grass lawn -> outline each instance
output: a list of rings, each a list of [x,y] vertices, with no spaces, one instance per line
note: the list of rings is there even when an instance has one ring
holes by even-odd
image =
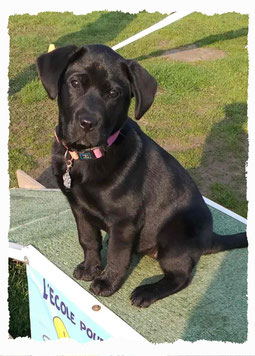
[[[154,104],[139,123],[144,131],[180,161],[196,181],[203,195],[245,217],[247,212],[245,166],[247,158],[247,109],[248,55],[247,50],[248,16],[236,13],[208,16],[196,12],[119,50],[120,54],[127,58],[134,58],[152,74],[156,77],[159,87]],[[87,15],[74,15],[70,13],[41,13],[37,15],[17,15],[9,17],[10,54],[9,76],[10,80],[9,95],[10,123],[9,148],[9,161],[10,187],[17,186],[15,171],[21,168],[36,179],[49,167],[53,133],[58,117],[56,101],[49,100],[38,78],[35,63],[36,57],[47,51],[49,44],[53,43],[58,47],[70,44],[82,45],[92,43],[101,43],[112,46],[168,16],[160,13],[148,13],[144,11],[137,14],[131,14],[119,12],[93,12]],[[215,50],[222,51],[222,56],[217,59],[212,56],[209,60],[189,61],[189,47],[208,49],[213,54]],[[186,55],[186,60],[173,60],[168,53],[173,49]],[[134,109],[134,102],[129,112],[132,118]]]
[[[28,291],[27,280],[26,275],[25,264],[10,260],[9,265],[9,286],[8,290],[9,298],[8,297],[10,318],[9,328],[9,332],[13,338],[20,336],[21,337],[30,336],[29,306],[28,299]]]
[[[247,214],[245,168],[247,157],[247,93],[248,59],[246,47],[248,26],[248,16],[235,13],[207,16],[200,13],[194,13],[119,50],[120,54],[128,58],[135,58],[156,77],[159,85],[158,93],[152,107],[140,122],[143,130],[178,159],[196,180],[202,194],[243,216]],[[9,17],[10,51],[10,63],[9,70],[10,86],[9,90],[10,124],[9,150],[10,164],[10,187],[17,186],[15,172],[19,167],[37,179],[49,167],[53,130],[56,125],[58,116],[56,102],[49,100],[38,78],[35,65],[35,57],[47,51],[49,43],[53,43],[58,47],[72,43],[79,45],[94,43],[102,43],[112,46],[134,34],[163,19],[166,15],[158,13],[145,13],[131,14],[119,12],[93,12],[87,15],[75,15],[67,13],[41,13],[37,15],[17,15]],[[176,61],[165,55],[168,50],[188,45],[223,51],[224,56],[218,59],[205,60],[192,62]],[[130,111],[132,117],[133,106]]]

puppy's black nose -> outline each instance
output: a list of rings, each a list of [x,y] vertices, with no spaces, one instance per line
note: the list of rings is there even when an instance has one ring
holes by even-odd
[[[80,120],[79,118],[81,128],[85,130],[85,131],[89,131],[93,129],[94,125],[95,127],[97,123],[97,120],[93,118],[88,118],[80,117]]]

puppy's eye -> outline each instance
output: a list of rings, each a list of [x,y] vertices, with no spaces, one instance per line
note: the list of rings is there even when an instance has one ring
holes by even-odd
[[[116,98],[119,94],[120,93],[116,90],[112,89],[109,93],[109,97],[112,98]]]
[[[73,80],[72,79],[71,84],[74,88],[79,88],[80,86],[80,84],[78,80]]]

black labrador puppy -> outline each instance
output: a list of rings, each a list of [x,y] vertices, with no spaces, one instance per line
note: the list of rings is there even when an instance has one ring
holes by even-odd
[[[152,303],[179,291],[187,286],[191,279],[192,270],[202,254],[212,253],[229,249],[247,247],[246,233],[227,236],[213,234],[211,214],[196,185],[184,168],[179,164],[177,160],[141,131],[138,125],[128,117],[128,111],[132,96],[135,97],[135,118],[139,120],[152,104],[157,88],[157,81],[134,60],[125,59],[110,48],[103,45],[90,45],[79,48],[71,44],[42,55],[36,60],[42,83],[51,100],[58,96],[59,116],[59,123],[56,129],[56,138],[53,148],[52,165],[59,187],[68,199],[77,224],[79,241],[84,251],[84,261],[77,266],[74,272],[74,278],[88,281],[93,280],[90,289],[95,295],[110,296],[120,287],[130,262],[131,254],[134,247],[139,253],[148,254],[157,259],[164,273],[164,277],[156,283],[139,286],[132,292],[131,299],[133,304],[139,307],[147,307]],[[102,243],[101,229],[109,234],[106,269],[102,270],[100,254]]]

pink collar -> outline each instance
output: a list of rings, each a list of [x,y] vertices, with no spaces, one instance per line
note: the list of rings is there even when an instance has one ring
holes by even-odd
[[[86,149],[82,152],[75,151],[69,150],[65,143],[61,142],[58,137],[56,131],[57,127],[55,130],[55,137],[58,143],[62,143],[62,144],[66,149],[69,153],[72,159],[76,160],[81,159],[79,160],[93,159],[97,159],[102,157],[110,146],[114,143],[118,136],[120,132],[120,130],[118,130],[107,139],[107,146],[105,147],[104,145],[87,149]]]

